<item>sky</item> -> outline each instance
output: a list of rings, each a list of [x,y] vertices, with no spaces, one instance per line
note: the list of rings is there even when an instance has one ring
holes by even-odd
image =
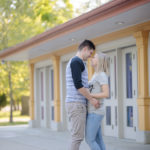
[[[81,4],[89,1],[90,0],[83,0],[85,1],[79,0],[70,0],[70,1],[74,6],[76,8],[80,8]],[[107,2],[111,0],[100,0],[102,4],[106,3]]]
[[[80,8],[80,5],[83,3],[82,0],[71,0],[69,1],[73,4],[74,8]],[[90,0],[84,0],[84,3],[88,1]]]

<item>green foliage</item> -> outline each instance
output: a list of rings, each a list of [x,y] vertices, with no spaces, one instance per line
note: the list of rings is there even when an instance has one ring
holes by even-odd
[[[13,111],[13,115],[14,119],[18,120],[22,120],[20,119],[25,120],[27,120],[25,121],[29,120],[29,116],[27,115],[21,115],[21,111]],[[0,120],[5,120],[9,119],[10,114],[9,113],[8,111],[0,111]]]
[[[6,95],[4,93],[0,95],[0,109],[6,106],[7,102]]]
[[[40,18],[42,22],[44,27],[47,28],[55,26],[59,24],[61,24],[72,18],[73,14],[73,7],[70,3],[69,0],[50,0],[52,1],[48,0],[36,0],[36,2],[34,8],[35,15]]]
[[[33,9],[33,4],[32,0],[7,0],[3,1],[0,1],[0,18],[1,22],[0,29],[0,48],[1,50],[12,46],[18,43],[22,42],[27,39],[35,35],[44,31],[44,28],[43,28],[40,23],[37,27],[38,20],[36,20],[35,15]],[[32,19],[35,18],[35,20]],[[30,29],[32,30],[29,30]]]
[[[10,69],[7,65],[7,63],[3,64],[4,65],[0,64],[1,73],[0,71],[0,92],[4,92],[7,93],[8,100],[10,100],[9,96],[10,88],[9,90],[8,75],[8,71],[11,70],[12,80],[13,96],[14,100],[20,99],[22,95],[29,95],[29,74],[28,63],[26,62],[11,62],[10,65],[11,68]]]
[[[9,122],[0,122],[0,126],[8,126],[17,125],[21,125],[28,124],[28,121],[16,121],[11,123]]]
[[[10,115],[8,111],[5,112],[1,111],[0,112],[0,126],[16,125],[23,124],[27,124],[30,118],[28,117],[30,116],[25,115],[21,115],[21,112],[19,111],[13,111],[13,121],[14,119],[13,123],[10,123],[9,121],[9,117]]]
[[[63,23],[71,18],[72,18],[73,10],[72,6],[69,1],[70,0],[0,0],[0,23],[1,21],[0,28],[0,50],[3,50],[13,46],[30,38],[38,34],[43,32],[47,29],[57,25]],[[7,97],[8,97],[8,101],[10,100],[9,95],[10,90],[9,87],[9,80],[8,75],[11,71],[11,79],[13,95],[13,99],[15,100],[20,99],[22,95],[29,95],[29,72],[28,63],[26,62],[10,62],[8,67],[7,61],[3,64],[0,63],[0,93],[6,93]]]

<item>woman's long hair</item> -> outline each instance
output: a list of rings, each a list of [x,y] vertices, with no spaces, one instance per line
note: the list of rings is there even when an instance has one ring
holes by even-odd
[[[99,71],[97,72],[105,72],[109,77],[109,66],[110,62],[109,61],[109,57],[104,53],[99,53],[98,55],[99,61],[97,70]]]

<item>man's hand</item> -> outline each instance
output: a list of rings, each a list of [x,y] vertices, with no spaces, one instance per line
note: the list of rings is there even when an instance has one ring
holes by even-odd
[[[91,104],[96,108],[99,108],[100,107],[100,103],[97,99],[93,98],[89,92],[90,91],[86,88],[82,87],[83,88],[78,89],[79,92],[88,99]]]
[[[100,107],[100,103],[97,99],[93,98],[92,98],[91,102],[90,100],[91,103],[96,109]]]

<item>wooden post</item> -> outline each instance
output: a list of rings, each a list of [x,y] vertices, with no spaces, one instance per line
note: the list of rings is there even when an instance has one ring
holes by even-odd
[[[138,96],[137,100],[138,108],[138,113],[139,129],[145,131],[150,131],[150,103],[149,90],[149,86],[148,69],[148,40],[149,32],[147,31],[139,31],[134,34],[135,39],[136,37],[136,42],[138,57]]]
[[[60,122],[60,75],[59,77],[60,71],[59,72],[60,68],[60,57],[58,56],[52,56],[53,65],[54,73],[54,106],[55,122]]]
[[[34,64],[30,64],[30,114],[31,120],[34,120]]]

